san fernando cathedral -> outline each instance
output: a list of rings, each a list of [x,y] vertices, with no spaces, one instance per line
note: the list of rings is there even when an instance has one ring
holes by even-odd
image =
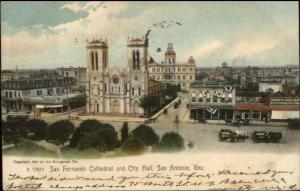
[[[161,97],[161,104],[163,101],[163,82],[158,80],[154,80],[149,70],[149,66],[153,65],[153,60],[148,53],[148,39],[140,38],[128,38],[127,44],[128,64],[128,68],[116,68],[118,67],[108,68],[109,61],[108,54],[108,44],[106,40],[93,40],[88,42],[86,47],[87,49],[87,84],[86,88],[87,102],[87,114],[94,114],[127,115],[130,116],[144,116],[144,111],[140,104],[142,97],[149,95],[156,95]]]

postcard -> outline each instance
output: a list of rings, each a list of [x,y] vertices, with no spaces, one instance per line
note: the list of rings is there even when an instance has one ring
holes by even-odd
[[[300,143],[299,34],[299,2],[230,2],[163,2],[140,2],[84,1],[58,2],[51,1],[21,2],[1,1],[1,86],[2,176],[3,190],[48,191],[147,190],[300,190]]]

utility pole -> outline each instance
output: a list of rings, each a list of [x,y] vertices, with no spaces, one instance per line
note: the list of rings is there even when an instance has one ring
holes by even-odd
[[[176,109],[177,113],[175,117],[175,121],[174,121],[176,124],[177,130],[177,134],[179,134],[179,119],[178,112],[178,108]]]
[[[67,102],[67,111],[68,121],[70,119],[69,106],[68,92],[68,85],[65,86],[66,88]]]

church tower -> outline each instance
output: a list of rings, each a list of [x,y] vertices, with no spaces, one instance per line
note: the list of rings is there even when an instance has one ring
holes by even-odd
[[[139,104],[140,100],[143,96],[148,94],[149,76],[147,58],[148,60],[148,39],[141,38],[130,38],[132,39],[128,39],[127,45],[128,57],[128,71],[131,84],[130,90],[131,104],[131,113],[138,114],[143,114],[143,110],[139,106]]]
[[[87,78],[88,76],[86,89],[87,101],[87,113],[103,112],[104,105],[103,100],[103,94],[106,87],[105,80],[105,74],[107,73],[108,67],[108,51],[107,40],[97,39],[98,40],[94,40],[87,42],[86,48],[87,50]]]
[[[168,47],[166,52],[165,53],[165,63],[168,64],[175,64],[176,62],[176,54],[173,48],[173,44],[172,43],[168,43]]]

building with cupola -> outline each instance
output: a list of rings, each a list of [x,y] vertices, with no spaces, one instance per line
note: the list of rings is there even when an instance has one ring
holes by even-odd
[[[148,67],[150,76],[150,79],[156,80],[161,82],[165,85],[169,84],[173,85],[177,85],[181,87],[182,90],[189,90],[192,82],[195,81],[196,73],[196,63],[193,57],[189,57],[187,61],[188,62],[177,62],[176,57],[176,53],[175,51],[172,43],[168,43],[167,49],[164,55],[164,60],[160,62],[161,63],[157,62],[152,58],[150,59]]]

